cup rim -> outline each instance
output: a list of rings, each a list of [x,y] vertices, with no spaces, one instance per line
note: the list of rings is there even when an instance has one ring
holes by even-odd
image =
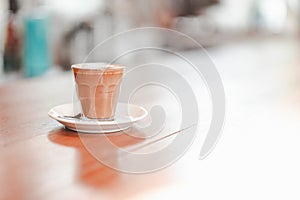
[[[81,69],[88,70],[99,71],[112,70],[125,69],[125,66],[120,64],[107,63],[103,62],[90,62],[86,63],[82,63],[72,64],[71,67],[73,69]],[[92,67],[84,67],[86,66],[94,66]]]

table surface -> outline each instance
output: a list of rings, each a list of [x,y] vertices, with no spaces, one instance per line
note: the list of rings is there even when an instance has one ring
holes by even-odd
[[[227,101],[226,121],[222,136],[213,152],[203,160],[198,159],[201,145],[205,136],[199,136],[184,156],[172,165],[168,167],[153,173],[137,174],[122,173],[105,166],[95,159],[82,144],[78,135],[65,129],[59,124],[47,116],[47,111],[54,106],[72,101],[73,84],[70,72],[55,77],[39,78],[18,81],[0,86],[0,199],[111,199],[175,199],[179,198],[202,199],[299,199],[300,195],[298,187],[300,178],[300,136],[299,132],[300,124],[300,78],[299,41],[291,38],[266,38],[246,41],[210,49],[209,53],[216,65],[223,80]],[[111,140],[124,148],[141,142],[122,134],[109,136]],[[186,56],[197,57],[197,50],[186,52]]]

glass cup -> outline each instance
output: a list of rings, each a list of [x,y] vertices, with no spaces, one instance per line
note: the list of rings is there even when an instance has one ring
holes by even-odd
[[[114,117],[116,106],[118,101],[119,95],[120,84],[122,79],[125,67],[121,65],[101,63],[84,63],[80,64],[76,64],[72,65],[72,68],[75,80],[77,91],[77,95],[80,101],[82,110],[84,116],[88,118],[104,120],[112,120]]]

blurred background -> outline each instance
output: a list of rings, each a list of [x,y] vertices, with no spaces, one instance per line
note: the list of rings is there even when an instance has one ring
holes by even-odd
[[[1,0],[0,8],[0,84],[21,79],[42,76],[48,76],[70,70],[71,63],[82,62],[87,54],[98,44],[110,36],[125,30],[139,27],[152,26],[167,28],[179,31],[187,34],[195,39],[207,49],[257,38],[289,38],[297,42],[300,31],[300,5],[298,0],[172,0],[154,0],[150,1],[142,0],[32,0],[22,1],[18,0]],[[103,57],[98,57],[96,61],[108,61],[116,52],[109,49],[103,53]],[[175,48],[185,51],[195,48],[177,40]],[[167,37],[158,38],[162,46],[167,45],[174,45],[174,42],[169,42]]]

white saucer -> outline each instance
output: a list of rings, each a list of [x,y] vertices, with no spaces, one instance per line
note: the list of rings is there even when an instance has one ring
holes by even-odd
[[[74,131],[85,133],[109,133],[124,130],[132,126],[134,123],[143,119],[148,115],[147,111],[142,107],[135,105],[123,103],[118,103],[116,108],[115,119],[110,121],[100,121],[96,119],[78,118],[73,118],[68,116],[75,116],[80,113],[79,105],[78,103],[72,104],[74,103],[68,103],[70,104],[65,104],[57,106],[51,109],[48,113],[49,116],[65,126],[65,127]]]

